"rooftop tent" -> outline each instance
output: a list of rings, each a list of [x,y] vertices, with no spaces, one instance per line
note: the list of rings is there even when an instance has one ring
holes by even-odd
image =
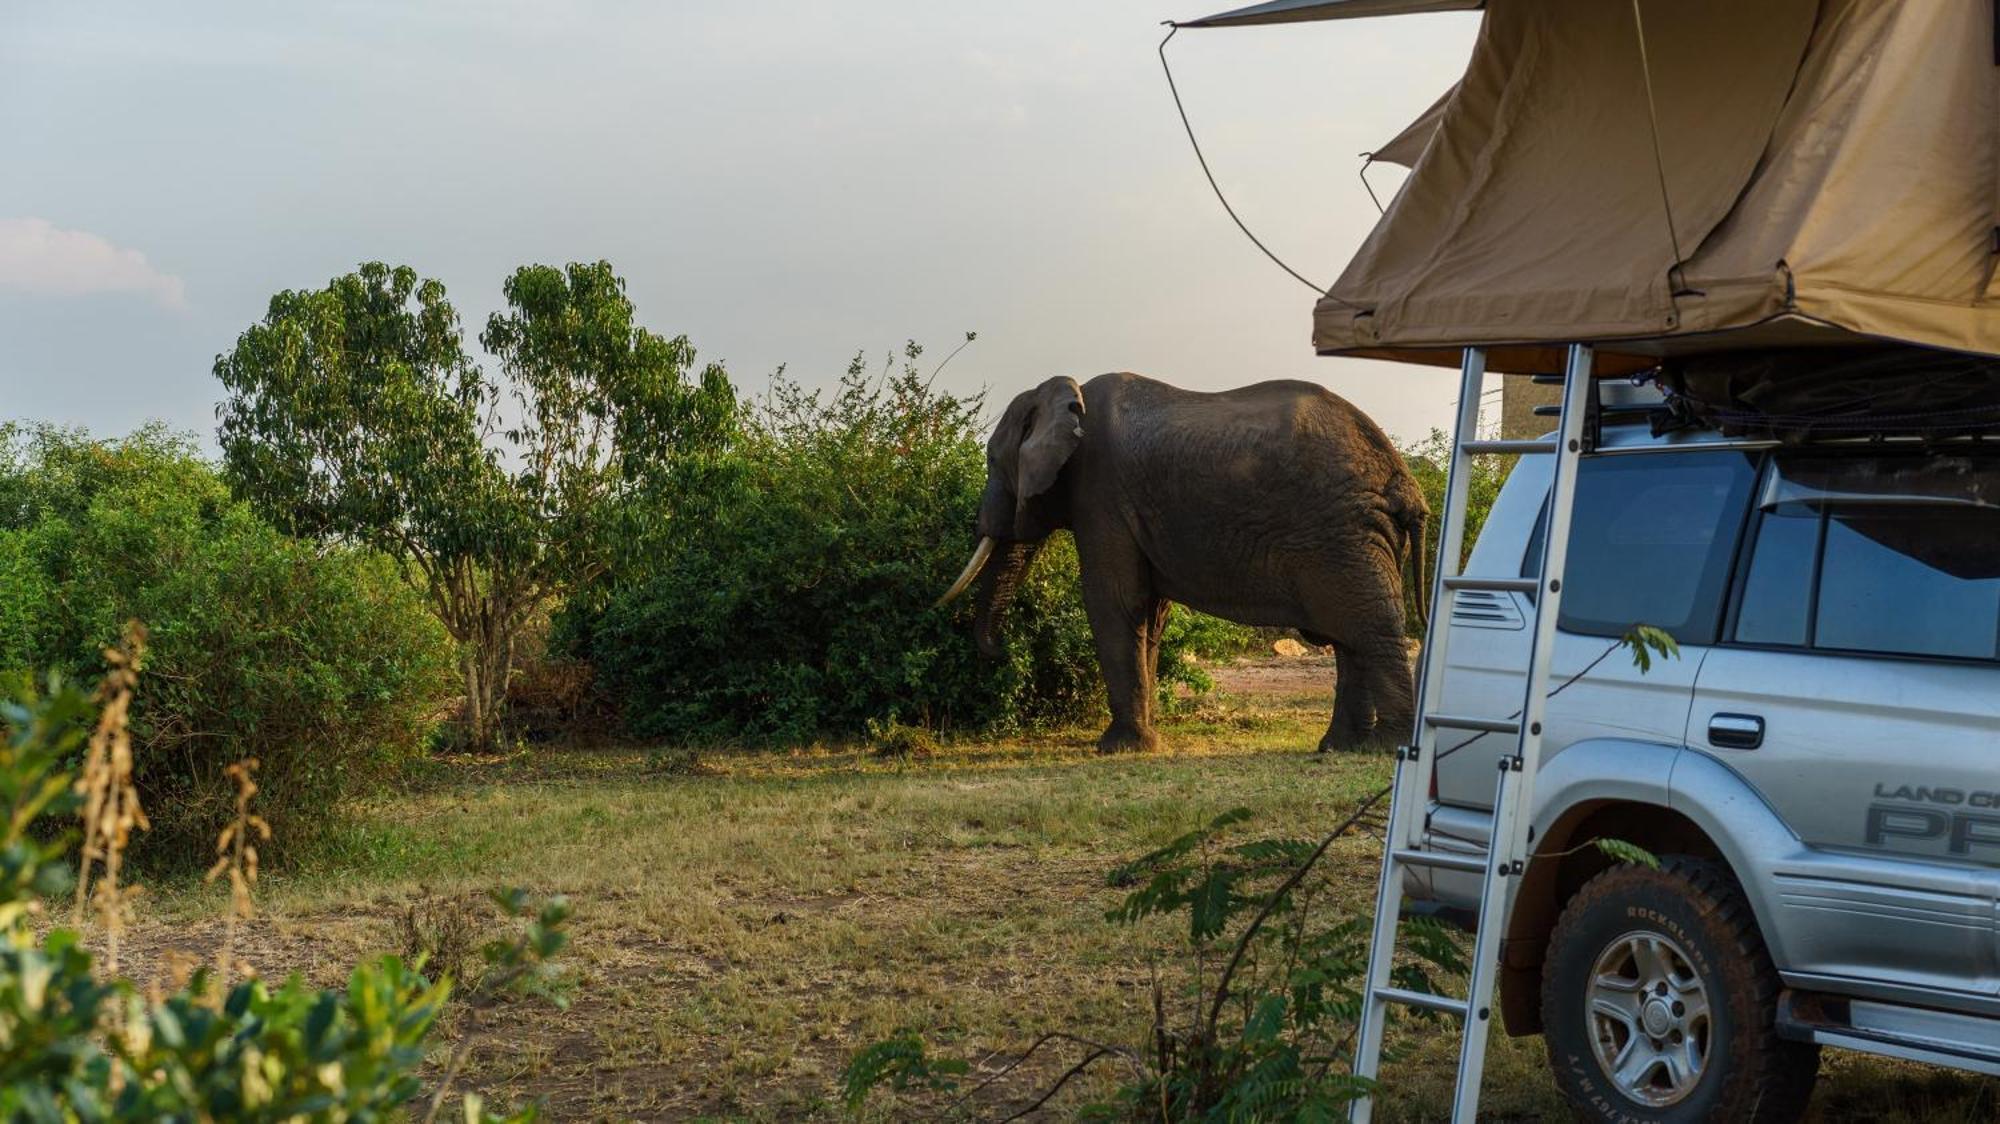
[[[1756,347],[1804,347],[1886,340],[1989,354],[2000,353],[2000,283],[1994,279],[1996,224],[2000,224],[2000,71],[1995,58],[1994,4],[1980,0],[1644,0],[1359,0],[1279,0],[1185,24],[1206,27],[1484,8],[1473,57],[1456,90],[1388,148],[1416,164],[1388,211],[1315,310],[1314,345],[1324,353],[1455,364],[1460,346],[1485,344],[1495,370],[1552,370],[1559,343],[1596,342],[1601,370],[1638,370],[1666,356]]]
[[[1413,168],[1436,131],[1450,100],[1458,92],[1455,84],[1415,120],[1400,130],[1396,136],[1365,155],[1369,161],[1397,164],[1406,168]]]

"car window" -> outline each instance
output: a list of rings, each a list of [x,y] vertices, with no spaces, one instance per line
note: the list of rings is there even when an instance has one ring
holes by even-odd
[[[1756,476],[1755,455],[1738,452],[1673,452],[1584,459],[1580,462],[1560,626],[1572,633],[1617,636],[1639,623],[1661,628],[1686,645],[1714,643],[1740,529]],[[1539,523],[1523,563],[1524,576],[1539,572],[1542,531]]]
[[[1781,460],[1767,484],[1737,616],[1735,638],[1741,642],[1803,646],[1832,650],[1987,659],[2000,658],[2000,504],[2000,463],[1966,458],[1821,458]]]
[[[1938,508],[1878,512],[1833,510],[1826,527],[1814,643],[1817,647],[1892,653],[1994,658],[2000,637],[2000,579],[1958,576],[1935,566],[1906,547],[1967,513]]]
[[[1820,512],[1807,505],[1787,502],[1765,513],[1754,542],[1736,627],[1736,639],[1751,643],[1793,645],[1808,644],[1814,577],[1821,530]]]

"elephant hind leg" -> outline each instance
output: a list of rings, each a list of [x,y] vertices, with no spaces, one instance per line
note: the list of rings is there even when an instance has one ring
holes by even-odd
[[[1350,646],[1335,643],[1335,694],[1331,721],[1317,748],[1322,752],[1353,747],[1367,740],[1376,725],[1376,715],[1364,662]]]
[[[1408,650],[1399,627],[1391,640],[1376,646],[1369,653],[1365,673],[1377,720],[1373,733],[1375,737],[1400,739],[1412,736],[1415,713],[1414,673]]]

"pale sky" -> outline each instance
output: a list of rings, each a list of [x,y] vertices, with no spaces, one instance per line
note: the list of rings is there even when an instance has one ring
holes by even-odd
[[[463,0],[290,3],[68,3],[4,0],[0,31],[0,418],[56,421],[114,435],[154,418],[213,440],[214,363],[279,289],[315,286],[367,259],[406,263],[444,282],[472,338],[499,301],[500,280],[519,263],[609,259],[627,279],[642,322],[725,362],[741,388],[760,389],[780,363],[811,383],[833,379],[857,349],[879,354],[915,337],[939,358],[970,329],[981,336],[941,377],[954,390],[990,387],[998,403],[1048,376],[1130,369],[1200,390],[1281,377],[1319,380],[1406,438],[1447,423],[1453,372],[1313,356],[1308,342],[1313,294],[1260,256],[1214,201],[1180,129],[1155,54],[1161,20],[1206,15],[1230,0],[851,0],[660,0],[654,3]],[[1181,33],[1168,50],[1197,130],[1231,201],[1259,235],[1315,283],[1328,284],[1375,221],[1356,155],[1388,139],[1456,79],[1471,48],[1476,15],[1425,16]],[[1370,175],[1386,199],[1401,170],[1378,167]]]

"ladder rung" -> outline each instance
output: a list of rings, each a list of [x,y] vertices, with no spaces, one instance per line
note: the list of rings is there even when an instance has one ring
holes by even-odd
[[[1601,420],[1608,420],[1613,418],[1646,417],[1667,411],[1668,407],[1663,403],[1640,403],[1625,405],[1600,405],[1599,414]],[[1560,418],[1561,409],[1560,405],[1537,405],[1532,410],[1534,416],[1541,417]]]
[[[1413,865],[1434,867],[1457,871],[1483,873],[1487,870],[1487,859],[1483,856],[1472,856],[1432,850],[1396,849],[1393,853],[1397,861]]]
[[[1536,439],[1527,440],[1517,439],[1500,439],[1496,440],[1479,440],[1464,442],[1461,448],[1469,454],[1523,454],[1554,453],[1558,451],[1558,443],[1552,440]]]
[[[1517,734],[1520,729],[1519,722],[1511,719],[1491,719],[1443,714],[1427,714],[1424,720],[1430,727],[1500,734]]]
[[[1446,996],[1395,988],[1381,988],[1374,992],[1376,998],[1384,1002],[1395,1003],[1453,1014],[1464,1017],[1468,1008],[1466,1001]]]
[[[1502,578],[1467,576],[1447,576],[1442,579],[1445,589],[1452,591],[1462,590],[1496,592],[1515,592],[1530,594],[1537,592],[1540,582],[1538,578]]]
[[[1561,373],[1536,373],[1531,375],[1531,382],[1536,385],[1564,385],[1567,377]]]

